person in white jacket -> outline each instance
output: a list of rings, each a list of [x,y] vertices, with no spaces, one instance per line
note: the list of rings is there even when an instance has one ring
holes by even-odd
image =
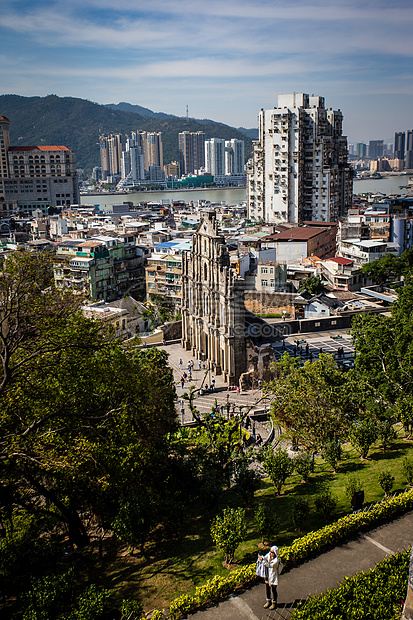
[[[265,556],[257,555],[263,564],[268,567],[268,580],[265,580],[266,590],[266,603],[264,604],[264,608],[268,608],[272,610],[277,608],[277,597],[278,575],[279,558],[278,555],[278,547],[274,545]]]

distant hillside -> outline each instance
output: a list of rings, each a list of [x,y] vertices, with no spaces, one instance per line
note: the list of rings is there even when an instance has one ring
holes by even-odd
[[[259,137],[259,133],[258,128],[247,129],[242,127],[238,127],[238,131],[245,136],[249,137],[252,140],[257,140]]]
[[[134,130],[162,131],[164,156],[165,163],[178,159],[178,133],[185,130],[192,131],[204,131],[207,139],[213,137],[228,139],[235,138],[244,139],[246,156],[250,154],[252,147],[252,140],[236,129],[223,124],[212,121],[189,119],[165,115],[165,118],[145,116],[150,110],[129,104],[112,104],[116,109],[81,99],[67,97],[63,98],[53,95],[45,97],[24,97],[16,95],[0,95],[0,115],[4,115],[11,121],[10,132],[12,145],[59,144],[67,146],[75,151],[77,165],[90,172],[93,166],[100,164],[100,159],[98,142],[100,134],[119,133],[129,133]],[[142,115],[138,114],[130,109],[141,109]],[[119,105],[128,107],[124,110],[118,110]]]
[[[109,103],[111,104],[105,104],[105,106],[116,111],[122,111],[134,113],[144,117],[161,119],[170,118],[179,118],[174,115],[168,114],[161,112],[155,112],[147,108],[137,105],[132,104],[125,102],[121,102],[117,104]]]

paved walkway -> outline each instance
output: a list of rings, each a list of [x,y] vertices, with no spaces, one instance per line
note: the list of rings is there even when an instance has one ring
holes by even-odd
[[[182,394],[189,392],[191,385],[200,388],[201,384],[210,386],[213,378],[215,381],[215,391],[201,395],[197,394],[193,402],[201,413],[209,413],[216,402],[227,411],[228,405],[231,412],[237,413],[251,409],[251,411],[262,411],[270,404],[270,399],[264,396],[260,389],[249,390],[238,393],[234,390],[228,390],[227,385],[223,380],[221,375],[216,375],[211,371],[199,367],[198,360],[193,358],[189,352],[182,348],[180,344],[165,345],[159,347],[168,353],[168,361],[173,370],[178,399],[177,410],[182,421],[181,411],[183,407],[184,412],[183,419],[184,424],[193,420],[188,407],[187,402],[182,399]],[[180,379],[184,371],[187,372],[187,365],[190,360],[194,361],[192,380],[185,382],[184,388],[181,387]],[[179,366],[179,359],[183,359],[182,370]]]
[[[198,612],[189,616],[190,620],[275,620],[291,618],[290,610],[301,600],[315,594],[319,594],[336,587],[344,578],[372,568],[384,558],[398,551],[404,551],[413,544],[413,511],[404,516],[390,523],[374,530],[319,556],[280,576],[278,591],[278,609],[271,611],[262,608],[265,601],[265,587],[263,583],[249,589],[238,596],[234,595],[214,606]]]

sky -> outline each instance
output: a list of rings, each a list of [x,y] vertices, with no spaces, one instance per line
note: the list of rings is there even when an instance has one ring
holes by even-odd
[[[73,96],[104,104],[125,101],[155,110],[185,117],[187,105],[190,117],[212,119],[237,127],[256,127],[259,110],[277,106],[277,94],[300,92],[324,96],[328,108],[341,109],[344,115],[344,132],[352,143],[378,139],[393,140],[394,132],[413,129],[413,0],[238,0],[64,0],[2,0],[0,24],[0,94]]]

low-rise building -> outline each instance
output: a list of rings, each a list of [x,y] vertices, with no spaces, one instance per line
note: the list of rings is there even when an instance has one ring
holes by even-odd
[[[151,256],[147,261],[146,274],[146,293],[148,302],[154,294],[162,297],[173,304],[177,308],[181,307],[182,295],[182,253],[190,250],[191,244],[186,241],[177,241],[164,242],[154,246]]]
[[[335,255],[337,226],[335,223],[325,226],[310,225],[306,223],[306,225],[288,228],[267,236],[262,239],[262,247],[271,248],[276,248],[276,253],[277,261],[281,263],[288,263],[302,260],[309,256],[315,255],[321,258],[327,258]]]
[[[328,281],[331,286],[334,290],[351,291],[359,290],[364,281],[364,279],[360,272],[360,267],[355,265],[353,260],[345,258],[339,256],[324,260],[319,263],[321,267],[320,272],[323,278]]]
[[[338,299],[322,293],[317,295],[313,295],[303,290],[293,301],[296,319],[303,319],[326,318],[336,313],[337,309],[343,308],[344,304]]]
[[[56,262],[54,268],[55,283],[58,288],[69,288],[94,300],[100,300],[109,301],[117,299],[131,292],[137,291],[142,293],[144,288],[144,270],[143,266],[144,258],[142,250],[136,247],[133,236],[130,241],[127,237],[121,238],[101,236],[97,235],[86,241],[74,240],[70,239],[59,243],[56,252]]]
[[[128,338],[148,332],[149,323],[148,319],[144,318],[145,306],[129,295],[109,303],[103,302],[99,302],[81,307],[84,316],[102,321],[109,326],[113,328],[117,337]]]
[[[338,255],[352,261],[357,267],[361,267],[365,264],[382,257],[389,253],[398,256],[399,254],[399,248],[398,244],[392,243],[377,239],[358,240],[356,239],[344,239],[340,241],[337,251]]]

